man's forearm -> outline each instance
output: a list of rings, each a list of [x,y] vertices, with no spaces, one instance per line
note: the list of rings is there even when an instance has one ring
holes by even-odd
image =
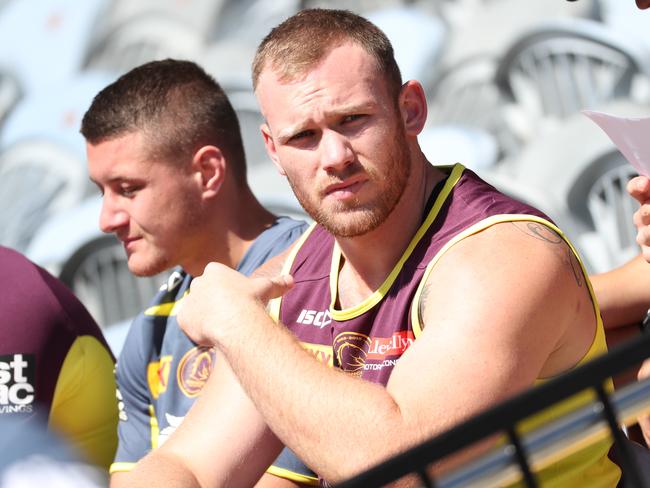
[[[115,473],[111,478],[110,488],[149,488],[155,486],[163,486],[167,488],[201,488],[201,485],[192,472],[181,460],[172,454],[159,450],[154,450],[142,459],[138,463],[132,471],[123,473]]]
[[[600,306],[605,328],[610,329],[638,323],[644,318],[646,312],[650,306],[650,264],[646,263],[640,255],[622,266],[608,272],[592,276],[591,280]]]
[[[335,481],[352,475],[400,451],[405,447],[399,441],[408,437],[398,406],[384,387],[357,379],[337,370],[326,368],[305,351],[285,328],[274,323],[263,312],[251,311],[244,319],[248,325],[240,340],[231,339],[219,345],[244,389],[276,435],[306,463],[326,479]],[[359,428],[363,433],[363,445],[356,449],[349,448],[359,444]],[[372,403],[372,409],[363,408]]]

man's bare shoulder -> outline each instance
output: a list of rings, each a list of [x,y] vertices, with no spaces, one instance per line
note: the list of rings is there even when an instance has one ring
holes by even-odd
[[[552,228],[536,221],[519,221],[499,223],[460,241],[451,247],[442,257],[430,275],[434,281],[435,276],[444,272],[451,271],[461,280],[467,272],[470,278],[484,274],[505,280],[509,276],[513,279],[524,278],[532,283],[544,281],[548,279],[556,280],[558,274],[570,276],[569,283],[580,287],[584,286],[584,276],[579,262],[567,242]]]
[[[544,343],[547,356],[557,355],[555,351],[568,351],[557,360],[549,362],[543,370],[553,372],[565,369],[581,358],[593,338],[595,322],[593,305],[581,266],[567,242],[551,228],[535,221],[498,223],[452,246],[434,267],[425,284],[419,306],[423,325],[428,328],[444,322],[447,316],[462,318],[457,324],[468,335],[481,334],[489,324],[490,335],[510,343],[532,341],[528,348]]]

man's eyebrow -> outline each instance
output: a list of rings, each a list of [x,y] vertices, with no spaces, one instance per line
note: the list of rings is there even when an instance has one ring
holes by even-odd
[[[370,100],[365,102],[339,106],[333,109],[327,110],[324,113],[325,118],[361,113],[371,110],[378,105],[373,101]],[[306,121],[281,129],[278,133],[277,137],[282,143],[288,140],[293,136],[301,132],[309,127],[310,122]]]

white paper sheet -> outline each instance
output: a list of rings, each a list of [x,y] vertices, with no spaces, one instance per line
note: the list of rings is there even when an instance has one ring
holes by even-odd
[[[621,117],[601,112],[583,110],[582,112],[593,121],[606,133],[632,166],[641,174],[650,177],[650,117]]]

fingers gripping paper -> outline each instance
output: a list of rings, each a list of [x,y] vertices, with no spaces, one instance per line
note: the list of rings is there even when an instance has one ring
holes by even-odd
[[[641,174],[650,177],[650,117],[620,117],[600,112],[584,110],[583,113],[592,120],[606,133],[632,166]]]

